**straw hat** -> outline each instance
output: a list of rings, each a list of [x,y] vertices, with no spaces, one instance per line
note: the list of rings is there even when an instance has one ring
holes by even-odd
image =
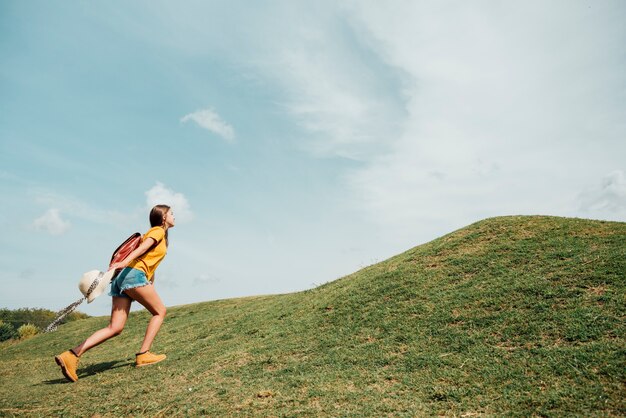
[[[110,283],[115,273],[115,270],[110,270],[106,272],[101,272],[97,270],[93,270],[83,274],[78,286],[80,291],[87,299],[88,303],[90,303],[98,296],[103,293],[105,289]]]

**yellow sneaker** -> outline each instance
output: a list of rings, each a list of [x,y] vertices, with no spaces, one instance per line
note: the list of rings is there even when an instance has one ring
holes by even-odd
[[[57,364],[61,367],[62,372],[65,377],[72,382],[77,382],[78,378],[76,371],[78,366],[79,358],[72,352],[68,350],[57,356],[55,356],[55,360]]]
[[[166,359],[166,355],[162,354],[154,354],[149,351],[144,352],[136,354],[136,366],[139,367],[153,364],[157,363]]]

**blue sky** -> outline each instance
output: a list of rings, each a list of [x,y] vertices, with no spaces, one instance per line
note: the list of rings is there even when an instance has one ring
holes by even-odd
[[[167,306],[241,296],[299,291],[333,280],[488,216],[539,214],[626,221],[626,3],[619,1],[486,2],[364,1],[163,2],[5,1],[0,3],[0,226],[4,232],[0,237],[0,307],[41,307],[57,310],[79,297],[77,282],[84,271],[105,268],[111,252],[130,232],[147,230],[147,212],[154,203],[170,203],[178,216],[168,255],[157,273],[156,285]],[[111,299],[102,297],[80,309],[92,315],[108,314]]]

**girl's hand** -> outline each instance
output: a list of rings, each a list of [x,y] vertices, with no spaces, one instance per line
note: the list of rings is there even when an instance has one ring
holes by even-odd
[[[109,270],[120,270],[126,267],[126,263],[121,262],[117,262],[117,263],[112,264]]]

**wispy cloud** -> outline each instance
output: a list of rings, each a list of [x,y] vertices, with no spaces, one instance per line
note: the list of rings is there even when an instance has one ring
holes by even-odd
[[[582,210],[586,212],[599,212],[620,213],[626,216],[626,179],[623,171],[619,170],[615,170],[604,177],[598,186],[585,190],[579,197]]]
[[[281,92],[277,101],[303,132],[301,144],[315,155],[356,159],[362,162],[343,174],[347,203],[369,220],[408,231],[418,231],[429,221],[460,225],[471,220],[504,213],[541,213],[577,215],[571,212],[571,200],[600,166],[622,167],[617,157],[623,150],[623,108],[619,86],[624,85],[623,61],[619,53],[625,32],[614,17],[624,11],[607,2],[590,9],[584,2],[518,3],[496,8],[473,4],[433,4],[426,2],[401,2],[397,8],[374,2],[323,2],[314,6],[273,4],[270,20],[260,16],[245,22],[263,37],[229,37],[221,51]],[[582,168],[579,164],[599,142],[615,150],[609,154],[599,147],[594,161]],[[204,24],[198,20],[194,27],[200,31]]]
[[[115,225],[129,221],[133,216],[111,209],[105,209],[99,206],[97,202],[88,202],[79,197],[58,193],[52,190],[35,188],[27,191],[36,204],[46,207],[52,207],[60,213],[70,214],[73,218],[77,218],[100,224],[106,224]],[[106,207],[105,204],[100,206]]]
[[[405,77],[401,68],[389,66],[369,45],[370,40],[360,27],[351,24],[336,7],[322,8],[304,6],[300,8],[288,8],[279,12],[287,16],[281,23],[280,33],[290,33],[289,37],[279,36],[270,47],[269,53],[256,59],[257,69],[281,89],[284,97],[280,103],[289,116],[302,128],[305,134],[300,146],[315,155],[325,157],[341,157],[358,160],[365,160],[388,149],[390,139],[400,133],[406,116],[404,90]],[[267,25],[275,24],[268,21]]]
[[[535,14],[535,8],[520,3],[501,8],[485,8],[474,5],[446,5],[412,2],[401,8],[391,8],[375,3],[355,3],[348,14],[349,18],[376,42],[369,43],[376,54],[413,80],[405,85],[407,117],[401,133],[379,139],[389,143],[388,151],[373,156],[345,176],[357,208],[372,220],[407,231],[419,231],[425,223],[441,221],[461,225],[474,219],[506,213],[542,213],[575,215],[566,204],[601,164],[622,165],[614,153],[624,149],[618,133],[623,131],[623,106],[617,105],[620,96],[611,92],[625,80],[613,53],[621,47],[618,39],[625,31],[616,27],[608,7],[591,9],[580,3],[564,9],[557,3],[541,5],[547,17]],[[621,176],[613,172],[602,188],[585,196],[585,207],[619,210],[623,204]],[[610,154],[603,151],[598,138],[614,149]],[[533,21],[533,32],[527,30],[528,21]],[[606,49],[598,50],[597,44],[607,45]]]
[[[185,123],[189,121],[193,121],[199,126],[218,135],[228,141],[233,141],[235,138],[235,133],[233,127],[224,121],[222,119],[213,109],[202,109],[184,116],[180,119],[181,123]]]
[[[169,188],[161,182],[157,182],[152,188],[145,192],[146,196],[146,204],[149,209],[156,205],[161,204],[165,204],[171,207],[178,222],[188,222],[192,220],[194,216],[189,203],[184,194],[176,192]]]
[[[305,147],[314,153],[323,156],[338,156],[361,160],[385,149],[388,144],[384,139],[391,135],[396,135],[404,115],[400,98],[393,95],[394,89],[383,92],[375,71],[368,67],[366,62],[359,63],[345,54],[337,44],[331,49],[336,51],[310,55],[309,51],[294,51],[282,57],[282,66],[287,74],[292,74],[287,86],[290,92],[285,108],[311,136]],[[360,72],[350,72],[360,67]]]
[[[192,284],[192,286],[204,286],[218,284],[220,281],[220,279],[216,277],[207,275],[208,274],[201,274],[193,279]]]
[[[55,208],[52,208],[47,211],[40,217],[33,221],[32,226],[37,230],[46,232],[52,235],[60,235],[66,232],[70,228],[71,224],[67,221],[61,218],[61,215],[59,210]]]
[[[156,276],[155,277],[155,281],[158,282],[159,286],[161,286],[166,287],[171,289],[175,289],[180,287],[178,282],[175,279],[171,278],[169,274],[160,272],[157,272]]]

